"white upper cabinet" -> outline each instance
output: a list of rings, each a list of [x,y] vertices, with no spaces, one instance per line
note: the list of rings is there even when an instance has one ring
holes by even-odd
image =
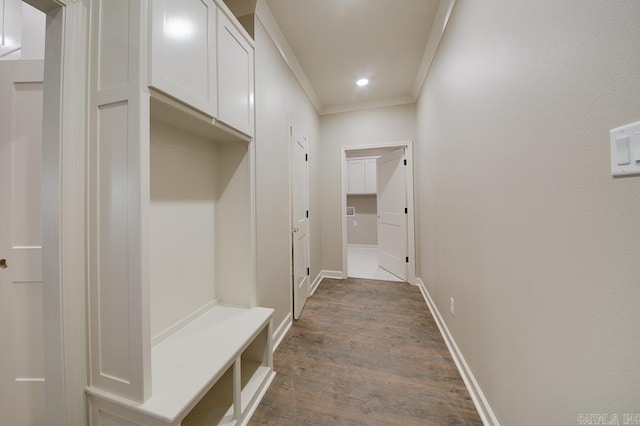
[[[151,52],[150,85],[156,89],[191,106],[213,117],[217,117],[217,102],[216,29],[218,9],[211,0],[155,0],[151,2]]]
[[[359,158],[355,159],[347,159],[348,177],[348,194],[376,194],[377,191],[376,158]]]
[[[365,180],[364,161],[359,159],[351,159],[347,160],[348,172],[348,193],[353,194],[365,193]]]
[[[227,16],[229,12],[222,2],[216,3],[212,0],[155,0],[149,3],[151,7],[151,58],[149,74],[149,86],[164,93],[246,135],[253,136],[254,49],[253,43],[239,24]]]
[[[218,18],[218,110],[219,114],[218,119],[228,125],[248,135],[253,136],[253,94],[254,90],[253,75],[253,64],[254,58],[252,45],[245,36],[223,13],[219,13]]]
[[[369,193],[374,194],[377,192],[377,162],[375,158],[370,159],[365,159],[365,193]]]

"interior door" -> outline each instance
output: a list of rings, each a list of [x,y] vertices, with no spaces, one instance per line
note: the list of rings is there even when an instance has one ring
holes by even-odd
[[[0,343],[0,423],[10,425],[44,425],[45,392],[44,375],[43,289],[41,267],[41,172],[43,61],[0,61]]]
[[[309,294],[310,285],[309,268],[309,236],[308,199],[308,170],[307,139],[291,126],[290,130],[291,142],[291,167],[292,245],[293,267],[292,265],[294,318],[298,320]]]
[[[379,266],[395,275],[403,280],[407,281],[407,255],[408,251],[407,218],[407,176],[405,164],[405,148],[400,148],[378,158],[377,163],[377,182],[378,240],[378,258]]]

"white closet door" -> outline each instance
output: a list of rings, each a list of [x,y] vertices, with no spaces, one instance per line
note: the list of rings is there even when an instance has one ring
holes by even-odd
[[[41,177],[43,61],[0,61],[0,343],[0,423],[8,425],[45,425],[44,412],[45,404],[44,359],[43,289],[41,265]]]
[[[377,159],[378,191],[377,203],[378,213],[378,257],[379,266],[406,281],[407,277],[407,255],[408,251],[407,218],[406,210],[407,204],[407,184],[406,167],[404,166],[405,150],[401,148]]]
[[[309,295],[310,287],[309,267],[310,269],[309,244],[308,192],[307,139],[292,127],[291,154],[292,158],[291,163],[291,197],[293,224],[292,234],[293,256],[293,266],[294,318],[298,319]]]

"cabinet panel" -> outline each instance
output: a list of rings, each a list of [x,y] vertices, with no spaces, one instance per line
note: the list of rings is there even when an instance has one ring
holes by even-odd
[[[218,30],[218,100],[219,120],[230,126],[235,128],[248,135],[253,135],[253,65],[254,57],[253,48],[240,32],[223,13],[219,13]]]
[[[213,117],[217,116],[216,63],[216,35],[217,7],[209,0],[156,0],[151,3],[151,53],[150,84],[157,89]]]
[[[365,165],[363,160],[347,160],[348,170],[348,193],[365,193]]]
[[[365,193],[375,194],[377,191],[377,172],[376,174],[377,162],[375,158],[373,159],[369,159],[365,160]]]
[[[376,194],[377,190],[377,183],[376,170],[377,164],[375,158],[355,158],[347,160],[348,174],[348,194]]]

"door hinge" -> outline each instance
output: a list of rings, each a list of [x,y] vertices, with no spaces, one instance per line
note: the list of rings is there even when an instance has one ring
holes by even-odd
[[[305,154],[305,161],[308,161],[308,154]]]
[[[310,268],[307,267],[307,275],[310,275]]]
[[[407,255],[406,259],[406,263],[409,263],[409,258]]]
[[[406,215],[407,213],[408,215],[408,208],[405,207],[404,211]]]
[[[407,161],[408,160],[404,159],[404,166],[407,166]]]
[[[310,211],[306,210],[306,218],[309,218],[309,212]]]

